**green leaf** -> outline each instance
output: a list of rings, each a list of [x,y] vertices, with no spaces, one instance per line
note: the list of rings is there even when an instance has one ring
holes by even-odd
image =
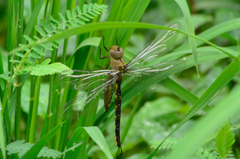
[[[214,148],[209,148],[203,147],[205,148],[202,147],[200,148],[198,148],[195,154],[200,158],[203,159],[201,158],[214,159],[218,159],[219,157],[219,156],[215,150],[212,149]]]
[[[77,16],[77,12],[75,8],[72,10],[72,14],[74,18],[75,17]]]
[[[98,127],[81,127],[77,129],[76,129],[73,135],[68,144],[69,145],[73,145],[79,138],[79,134],[84,135],[83,131],[87,132],[88,134],[92,139],[100,148],[105,154],[108,159],[113,159],[113,158],[110,151],[105,139],[102,133]],[[65,156],[68,157],[68,156],[69,155]]]
[[[60,13],[59,14],[59,15],[63,22],[66,22],[66,20],[64,16]]]
[[[174,147],[177,143],[181,141],[182,139],[171,138],[170,140],[170,138],[166,140],[159,149],[174,149]],[[157,146],[163,141],[161,140],[153,140],[155,141],[151,141],[151,147],[153,148],[157,148]]]
[[[46,65],[50,63],[51,61],[52,60],[48,58],[44,60],[41,64],[42,65]]]
[[[5,128],[3,127],[7,125],[3,125],[4,122],[3,121],[4,118],[2,114],[4,114],[3,111],[2,105],[0,102],[0,147],[1,151],[0,154],[1,154],[0,156],[4,158],[2,159],[6,159],[6,155],[5,146],[6,142],[5,144],[6,140],[5,135],[4,133],[7,132],[3,130],[7,128]],[[3,82],[0,78],[0,85],[2,85],[1,83]]]
[[[90,20],[82,15],[79,15],[79,19],[80,18],[86,21],[88,21]]]
[[[58,45],[56,44],[52,41],[50,42],[49,43],[49,44],[56,48],[58,48]]]
[[[88,13],[84,13],[83,15],[90,19],[94,19],[95,18]]]
[[[83,9],[82,9],[84,13],[87,12],[88,7],[87,4],[84,4],[83,7]]]
[[[92,10],[93,6],[92,2],[91,4],[90,2],[88,5],[88,11]]]
[[[71,28],[71,25],[67,23],[64,23],[66,24],[62,24],[69,28]]]
[[[30,148],[31,149],[27,151],[21,159],[27,159],[36,157],[37,155],[44,146],[45,145],[47,144],[56,133],[62,126],[64,122],[60,124],[54,128],[44,136]]]
[[[85,25],[85,22],[81,20],[81,19],[77,17],[78,18],[74,18],[75,21],[81,25]]]
[[[99,37],[90,37],[92,38],[88,38],[83,41],[82,40],[82,44],[81,42],[80,45],[76,47],[75,51],[74,52],[79,49],[85,46],[97,46],[95,47],[99,46],[99,45],[101,38]]]
[[[47,33],[51,32],[52,29],[49,27],[48,23],[47,23],[42,19],[41,18],[40,22]]]
[[[36,53],[33,52],[28,55],[31,57],[36,58],[40,58],[42,56],[40,56]]]
[[[52,17],[53,16],[50,16],[50,20],[55,23],[59,25],[60,25],[60,22]]]
[[[95,14],[93,11],[89,11],[89,15],[90,14],[93,16],[97,16],[99,14]]]
[[[25,35],[23,35],[24,37],[29,43],[30,44],[34,43],[34,42],[29,36]]]
[[[26,141],[22,140],[16,140],[18,141],[14,141],[14,142],[9,144],[8,146],[7,144],[6,150],[7,150],[9,155],[16,153],[18,153],[19,157],[22,157],[28,150],[34,146],[34,144],[28,143],[23,143]],[[37,156],[38,157],[50,157],[55,158],[60,156],[61,154],[62,153],[56,150],[46,148],[48,147],[43,147]]]
[[[212,109],[196,123],[193,126],[190,131],[186,134],[186,138],[177,144],[175,148],[171,153],[166,159],[174,159],[172,158],[184,159],[189,158],[190,155],[197,150],[197,148],[201,146],[215,131],[219,126],[229,118],[233,116],[237,113],[239,113],[240,109],[239,104],[240,106],[240,100],[235,100],[239,98],[240,90],[240,86],[238,85],[231,93],[227,95],[227,97],[223,100],[218,102],[218,104]]]
[[[76,9],[79,15],[83,13],[82,12],[79,6],[77,6]]]
[[[29,63],[33,64],[35,61],[33,61],[30,57],[28,60]]]
[[[93,6],[94,9],[98,6],[97,3],[94,3]]]
[[[52,51],[53,49],[47,45],[45,44],[41,44],[40,46],[44,47],[44,48],[49,50]]]
[[[102,149],[105,154],[107,157],[107,158],[111,159],[109,158],[113,158],[111,154],[108,146],[104,137],[102,133],[98,127],[83,127],[90,136],[92,139],[93,141],[94,139],[95,143],[97,143],[100,148],[101,149]]]
[[[72,19],[71,13],[68,9],[66,12],[66,15],[68,20],[71,19]]]
[[[56,43],[60,45],[62,44],[60,40],[55,40]]]
[[[10,62],[15,63],[20,63],[20,61],[18,60],[9,60]]]
[[[14,55],[21,57],[25,56],[21,53],[15,52]]]
[[[31,48],[39,54],[39,55],[44,56],[45,56],[45,53],[40,49],[36,47]]]
[[[35,28],[40,34],[42,37],[46,36],[46,34],[44,30],[41,29],[43,28],[41,28],[37,25],[36,24]]]
[[[31,67],[31,70],[30,68],[31,73],[30,73],[31,75],[40,76],[50,75],[58,73],[61,73],[63,71],[70,70],[70,68],[65,65],[61,63],[57,62],[58,63],[55,63],[47,65],[38,65]]]
[[[0,74],[0,78],[1,78],[7,81],[12,82],[16,82],[16,80],[6,75],[2,74]]]
[[[71,20],[68,22],[72,24],[72,26],[80,26],[78,24]]]
[[[97,14],[102,14],[100,12],[96,10],[93,10],[91,11]]]
[[[2,78],[0,78],[0,88],[3,90],[5,90],[5,86],[6,88],[4,81],[3,82]]]
[[[178,4],[181,9],[183,13],[186,25],[187,30],[189,34],[195,35],[193,24],[191,16],[188,5],[186,1],[179,0],[175,0],[177,4]],[[197,73],[199,74],[198,62],[197,58],[196,45],[196,39],[192,37],[189,36],[188,38],[190,46],[194,59],[196,65]]]
[[[38,0],[37,3],[34,8],[33,12],[31,13],[31,17],[28,19],[26,27],[24,31],[24,34],[29,36],[32,32],[32,27],[33,29],[36,22],[37,17],[38,19],[39,13],[41,9],[44,5],[45,0]],[[22,42],[25,44],[25,41]]]
[[[227,123],[224,123],[218,132],[215,139],[215,144],[217,152],[219,153],[222,158],[226,158],[230,152],[233,144],[234,144],[235,141],[233,132],[232,131],[231,127],[229,123],[230,122],[225,122]]]

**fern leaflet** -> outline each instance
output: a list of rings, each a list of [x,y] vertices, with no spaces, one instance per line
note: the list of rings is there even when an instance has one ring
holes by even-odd
[[[35,41],[30,37],[26,35],[24,35],[24,37],[30,45],[40,40],[42,40],[52,36],[52,35],[61,33],[63,31],[68,28],[74,27],[85,24],[85,21],[90,21],[88,20],[93,19],[103,12],[107,11],[107,5],[99,5],[96,3],[93,4],[91,3],[88,5],[84,5],[82,11],[78,5],[72,12],[68,11],[66,11],[66,17],[59,13],[59,16],[61,20],[61,22],[57,20],[52,17],[50,19],[50,24],[49,24],[43,20],[40,20],[42,27],[36,26],[35,28],[37,31],[41,36],[41,38],[34,36]],[[17,67],[17,74],[25,73],[30,71],[35,71],[35,72],[31,74],[38,75],[42,74],[41,75],[45,74],[43,72],[39,73],[36,72],[36,70],[44,69],[46,72],[47,66],[49,70],[50,69],[46,74],[53,74],[53,72],[57,72],[57,70],[53,70],[53,66],[60,67],[60,65],[58,64],[44,66],[44,68],[41,66],[37,67],[35,61],[45,55],[44,50],[43,52],[42,48],[49,50],[54,50],[51,48],[58,48],[58,45],[62,43],[58,40],[53,40],[55,41],[48,42],[48,44],[42,44],[39,46],[35,46],[25,51],[29,52],[27,56],[27,62],[26,60],[26,56],[18,52],[14,52],[13,54],[17,56],[22,58],[21,61],[15,60],[11,60],[11,62],[18,63],[19,63]],[[25,46],[24,44],[19,44],[20,47]],[[24,67],[24,72],[20,69]]]
[[[8,151],[8,155],[15,154],[13,153],[18,153],[19,157],[21,157],[35,144],[27,143],[23,143],[26,141],[22,140],[18,140],[14,142],[9,144],[8,146],[7,144],[6,150]],[[39,153],[37,157],[50,157],[55,158],[60,156],[61,154],[62,153],[56,150],[46,148],[48,147],[43,147],[43,148]]]
[[[230,154],[231,148],[235,141],[233,132],[232,131],[231,127],[229,123],[230,122],[225,122],[227,123],[224,123],[218,132],[215,139],[215,144],[217,152],[220,154],[220,157],[225,158]]]

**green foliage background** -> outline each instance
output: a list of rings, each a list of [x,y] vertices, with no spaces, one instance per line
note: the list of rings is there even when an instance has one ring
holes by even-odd
[[[112,158],[117,156],[117,148],[114,143],[114,103],[110,107],[108,112],[104,112],[103,108],[97,111],[98,100],[89,103],[84,109],[81,117],[77,120],[70,120],[64,121],[54,113],[66,102],[76,96],[76,91],[65,89],[61,93],[54,74],[66,69],[65,65],[76,70],[91,70],[97,65],[106,66],[108,61],[99,59],[99,51],[98,46],[102,46],[102,35],[106,40],[104,44],[108,47],[116,43],[116,37],[119,45],[125,49],[125,61],[129,61],[134,55],[148,45],[164,27],[173,22],[180,22],[181,28],[178,38],[174,45],[170,47],[169,53],[159,59],[160,62],[180,59],[184,59],[186,67],[177,74],[163,80],[156,77],[165,77],[157,74],[153,83],[143,79],[131,85],[123,83],[122,104],[121,135],[124,158],[174,158],[240,158],[239,145],[239,120],[240,100],[238,100],[240,92],[238,72],[240,68],[239,57],[240,0],[234,0],[151,0],[61,0],[48,0],[19,1],[9,0],[0,2],[0,97],[1,101],[0,110],[0,145],[1,151],[0,158],[24,158],[43,157],[47,156],[52,157],[60,154],[50,149],[58,150],[63,158]],[[39,28],[46,29],[51,22],[52,16],[56,23],[71,19],[72,15],[77,14],[74,10],[78,5],[81,10],[89,3],[95,3],[108,5],[107,11],[92,18],[88,15],[84,21],[72,21],[65,24],[66,28],[47,37],[40,35]],[[28,61],[32,47],[39,47],[41,51],[37,50],[34,61]],[[102,54],[107,56],[107,52],[102,49]],[[40,38],[33,41],[35,35]],[[50,45],[51,49],[47,49],[46,45]],[[17,144],[10,144],[14,140]],[[51,74],[47,71],[52,68]],[[19,140],[25,140],[25,144]],[[35,25],[40,27],[36,30]],[[99,107],[103,107],[100,102]],[[19,65],[17,61],[21,61]]]

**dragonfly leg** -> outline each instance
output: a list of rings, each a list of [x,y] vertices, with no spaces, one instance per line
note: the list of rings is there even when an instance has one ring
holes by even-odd
[[[98,65],[97,65],[93,67],[97,67],[101,69],[106,69]]]
[[[93,67],[97,67],[101,69],[108,69],[110,62],[111,61],[109,61],[106,67],[107,68],[104,68],[98,65]]]
[[[119,148],[119,155],[122,156],[123,154],[122,148]]]
[[[106,51],[109,52],[109,51],[105,46],[105,42],[104,44],[105,38],[103,35],[103,45]]]
[[[106,67],[106,69],[109,67],[110,61],[109,61]]]
[[[99,47],[100,50],[99,57],[101,59],[109,58],[111,56],[107,56],[103,57],[101,53],[101,48]]]

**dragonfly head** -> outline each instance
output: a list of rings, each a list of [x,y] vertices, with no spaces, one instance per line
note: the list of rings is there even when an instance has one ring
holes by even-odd
[[[121,47],[117,45],[114,45],[110,47],[109,54],[112,58],[117,59],[119,59],[123,57],[124,56],[124,52],[122,48]]]

